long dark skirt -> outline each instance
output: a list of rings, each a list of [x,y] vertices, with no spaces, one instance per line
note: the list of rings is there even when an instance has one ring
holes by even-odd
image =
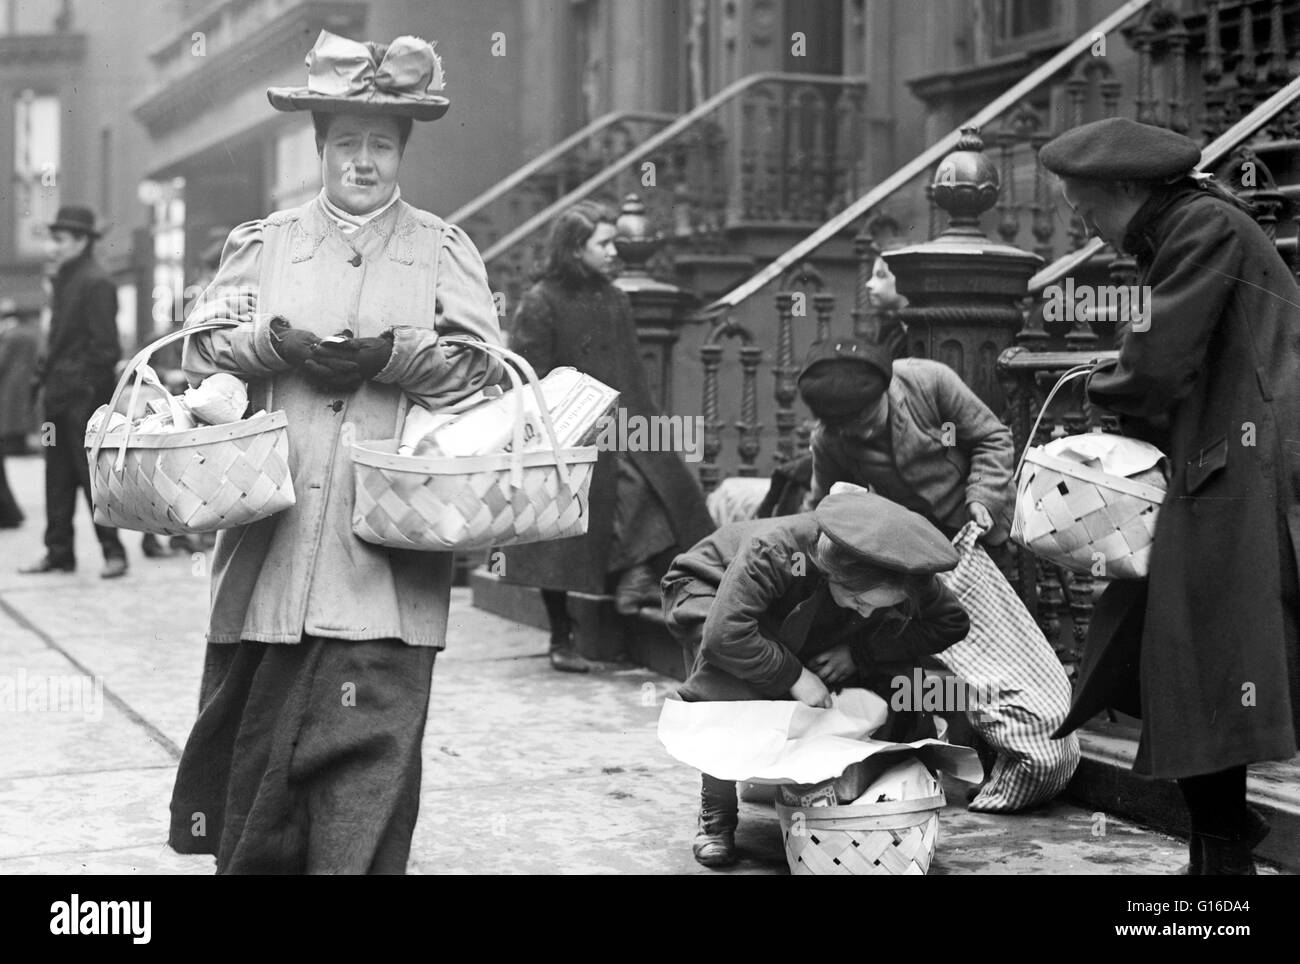
[[[171,805],[170,845],[178,852],[216,855],[218,874],[404,874],[419,806],[421,749],[436,649],[409,646],[394,639],[356,642],[308,637],[294,645],[242,642],[208,646],[200,699],[200,713],[181,757]]]

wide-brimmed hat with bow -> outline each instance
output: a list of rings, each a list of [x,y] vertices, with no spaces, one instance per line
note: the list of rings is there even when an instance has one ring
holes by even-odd
[[[437,120],[447,111],[451,101],[440,93],[444,86],[442,66],[432,43],[413,36],[400,36],[387,45],[357,42],[322,30],[306,60],[308,71],[307,87],[275,87],[268,89],[267,96],[273,107],[282,111],[308,110],[335,113],[381,114],[409,117],[423,121]]]

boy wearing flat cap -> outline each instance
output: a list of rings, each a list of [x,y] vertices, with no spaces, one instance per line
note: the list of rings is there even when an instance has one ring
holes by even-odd
[[[1006,544],[1015,494],[1013,486],[1014,444],[1010,431],[949,366],[925,359],[893,359],[887,348],[866,341],[845,339],[814,344],[796,382],[801,396],[818,422],[811,436],[813,471],[809,507],[818,504],[835,482],[845,481],[864,486],[918,513],[951,538],[970,519],[986,531],[982,541],[994,547]]]
[[[915,663],[965,638],[970,625],[964,608],[935,575],[956,567],[959,557],[946,538],[921,516],[856,486],[844,485],[826,498],[815,512],[734,523],[724,526],[675,559],[663,582],[665,622],[687,651],[698,650],[691,674],[678,693],[686,701],[779,700],[792,698],[813,706],[830,706],[830,690],[850,686],[866,687],[888,695],[893,676],[910,673]],[[699,832],[692,850],[704,866],[724,866],[736,860],[734,837],[739,812],[735,784],[703,774]],[[914,741],[934,734],[929,716],[895,713],[877,738]]]
[[[1191,816],[1190,874],[1253,874],[1252,848],[1268,833],[1267,823],[1245,805],[1246,764],[1296,755],[1300,705],[1300,631],[1300,449],[1300,288],[1272,242],[1238,198],[1193,175],[1201,154],[1195,143],[1174,132],[1117,117],[1069,130],[1041,148],[1043,165],[1061,178],[1064,197],[1092,233],[1135,256],[1148,308],[1141,325],[1126,320],[1117,332],[1118,359],[1097,364],[1086,385],[1091,403],[1117,414],[1125,432],[1155,443],[1169,456],[1172,473],[1154,537],[1147,581],[1112,581],[1099,601],[1091,621],[1074,708],[1057,736],[1067,733],[1109,705],[1119,705],[1138,674],[1143,728],[1134,771],[1178,782]]]

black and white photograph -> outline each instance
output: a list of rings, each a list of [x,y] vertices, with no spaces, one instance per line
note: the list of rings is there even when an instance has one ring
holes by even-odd
[[[28,878],[45,892],[27,930],[147,945],[161,908],[115,898],[158,878],[291,875],[658,876],[792,875],[1110,878],[1097,933],[1215,939],[1257,935],[1268,882],[1196,884],[1186,877],[1295,876],[1300,858],[1300,1],[1270,0],[0,0],[0,878]],[[1023,910],[1067,903],[1045,879]]]

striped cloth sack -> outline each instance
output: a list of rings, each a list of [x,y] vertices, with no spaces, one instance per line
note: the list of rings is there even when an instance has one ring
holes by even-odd
[[[973,811],[1010,812],[1046,802],[1063,790],[1074,774],[1082,756],[1076,735],[1053,741],[1050,736],[1063,721],[1071,704],[1071,687],[1059,659],[1016,592],[976,540],[981,530],[970,522],[952,540],[961,558],[957,568],[939,576],[968,611],[971,627],[967,638],[934,656],[963,681],[976,696],[976,705],[968,707],[967,718],[998,754],[990,776],[968,808]]]

